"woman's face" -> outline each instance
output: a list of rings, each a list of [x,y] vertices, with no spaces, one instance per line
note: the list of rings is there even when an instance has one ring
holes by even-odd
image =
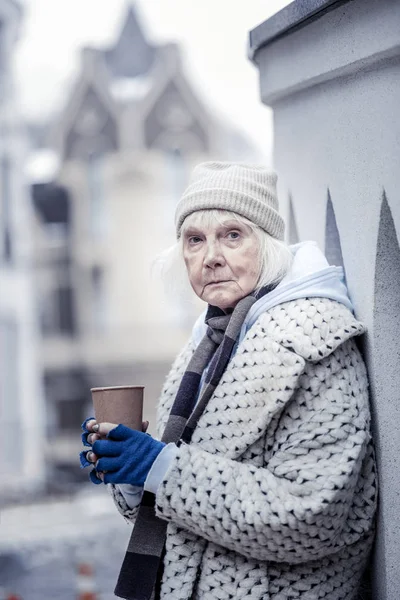
[[[185,221],[182,234],[183,238],[183,255],[191,285],[196,294],[207,303],[225,310],[234,307],[240,299],[246,296],[255,289],[259,274],[259,263],[258,242],[255,234],[249,226],[234,219],[222,219],[221,223],[213,222],[206,224],[196,223],[196,213],[192,213]]]

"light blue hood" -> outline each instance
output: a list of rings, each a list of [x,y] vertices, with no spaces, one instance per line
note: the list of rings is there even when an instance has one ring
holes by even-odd
[[[240,343],[248,331],[262,313],[279,304],[292,300],[308,297],[320,297],[332,299],[345,305],[354,314],[354,309],[346,287],[343,267],[329,265],[325,256],[315,241],[306,241],[290,246],[294,258],[290,270],[275,289],[258,300],[251,308],[243,324],[238,343]],[[204,311],[195,323],[193,330],[193,339],[197,345],[205,334],[207,327],[204,321],[206,311]]]

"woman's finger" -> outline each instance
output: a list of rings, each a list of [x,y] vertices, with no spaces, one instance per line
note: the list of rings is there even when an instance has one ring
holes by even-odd
[[[88,452],[84,450],[80,452],[79,457],[81,468],[85,468],[91,464],[88,460],[87,457]]]
[[[90,432],[93,431],[93,427],[96,423],[96,420],[94,419],[90,419],[92,420],[88,420],[85,424],[86,428],[86,430]]]
[[[104,484],[117,484],[118,482],[119,477],[117,472],[109,472],[105,473],[99,473],[99,475]]]
[[[111,440],[105,439],[96,441],[91,450],[98,456],[118,457],[121,453],[121,448],[119,443]]]
[[[117,470],[117,468],[116,461],[111,458],[107,457],[102,457],[95,463],[95,467],[97,472],[101,472],[103,473]]]
[[[101,439],[101,436],[95,433],[92,433],[87,436],[87,440],[89,443],[89,444],[93,445],[96,441]]]
[[[90,423],[90,428],[88,423],[88,430],[95,431],[96,439],[93,439],[93,442],[107,435],[111,430],[116,428],[119,424],[111,423],[97,423],[94,421]],[[149,421],[142,421],[142,431],[145,432],[147,431],[149,425]]]
[[[83,432],[88,433],[88,429],[87,427],[88,423],[96,422],[94,417],[87,417],[84,422],[81,424],[81,428]]]
[[[97,485],[102,483],[101,482],[103,481],[104,477],[100,477],[101,474],[96,472],[95,468],[94,468],[90,471],[89,476],[89,477],[92,482],[93,483]]]
[[[93,425],[91,430],[98,434],[100,435],[98,436],[104,436],[108,434],[111,430],[116,428],[119,424],[109,423],[95,423],[97,424]]]
[[[83,432],[81,435],[81,439],[84,446],[89,446],[91,445],[88,439],[90,435],[88,432]]]
[[[91,463],[96,463],[96,462],[98,459],[97,455],[93,452],[92,451],[88,451],[86,455],[87,460]]]

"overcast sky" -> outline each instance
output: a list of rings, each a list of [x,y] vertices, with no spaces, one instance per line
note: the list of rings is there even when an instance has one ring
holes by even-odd
[[[177,41],[182,43],[185,68],[193,85],[210,107],[242,128],[261,148],[266,159],[271,142],[271,113],[259,100],[258,72],[246,57],[248,31],[288,4],[289,0],[136,0],[136,5],[141,21],[151,41]],[[22,110],[29,118],[41,118],[61,106],[79,65],[79,48],[85,45],[101,46],[113,42],[121,26],[128,0],[25,0],[25,15],[15,56],[15,69]]]

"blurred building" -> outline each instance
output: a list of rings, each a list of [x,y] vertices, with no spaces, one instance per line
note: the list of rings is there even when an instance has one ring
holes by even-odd
[[[399,109],[400,87],[400,3],[389,0],[359,0],[336,2],[332,0],[311,0],[305,4],[298,0],[250,32],[250,54],[259,67],[262,101],[273,108],[275,137],[274,160],[280,179],[280,197],[290,225],[289,238],[317,239],[331,264],[344,266],[349,290],[357,316],[368,328],[361,342],[369,373],[373,439],[375,443],[379,480],[379,505],[376,542],[372,559],[372,594],[359,594],[364,598],[394,600],[400,597],[400,548],[398,541],[400,526],[400,462],[397,458],[400,444],[400,371],[399,366],[400,344],[400,231],[399,172],[400,130]],[[368,588],[367,577],[363,587]]]
[[[0,0],[0,7],[0,425],[1,429],[0,444],[0,501],[14,497],[21,497],[39,488],[44,481],[43,430],[44,418],[41,379],[37,358],[37,333],[35,304],[33,295],[31,228],[33,213],[29,199],[29,190],[25,182],[23,170],[27,149],[27,138],[16,105],[11,64],[11,58],[17,41],[22,12],[20,6],[12,0]]]
[[[173,210],[195,163],[213,158],[256,160],[254,150],[240,133],[212,116],[192,89],[182,67],[181,52],[176,44],[154,45],[147,40],[134,9],[130,6],[117,42],[108,49],[84,48],[79,76],[67,99],[65,108],[52,127],[51,139],[60,164],[57,176],[50,182],[38,182],[33,187],[33,197],[38,219],[35,236],[37,271],[36,282],[39,289],[43,338],[40,354],[45,377],[50,455],[59,469],[75,470],[79,445],[77,426],[90,410],[89,387],[133,383],[146,385],[146,417],[150,419],[150,432],[154,431],[155,421],[154,406],[164,378],[177,351],[186,340],[199,308],[190,298],[167,301],[159,276],[152,276],[152,263],[157,254],[174,243]]]

